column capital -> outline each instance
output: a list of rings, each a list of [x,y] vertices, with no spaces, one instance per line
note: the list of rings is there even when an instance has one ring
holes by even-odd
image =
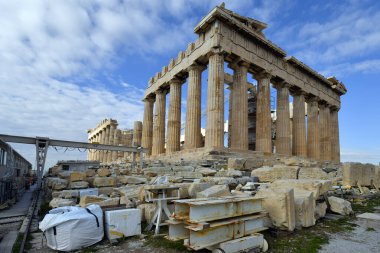
[[[206,69],[206,66],[202,65],[203,64],[199,64],[195,62],[194,63],[190,65],[187,69],[188,72],[192,70],[204,71],[202,70]]]
[[[302,90],[303,89],[295,88],[294,90],[294,88],[290,90],[290,92],[292,96],[300,96],[302,95],[306,98],[308,94],[308,93]]]
[[[272,76],[273,75],[269,72],[264,70],[259,72],[258,72],[254,74],[253,73],[253,78],[257,80],[258,79],[270,79]]]
[[[146,102],[154,102],[155,101],[155,97],[151,96],[147,97],[146,97],[141,101]]]
[[[159,89],[155,91],[155,93],[156,95],[161,94],[165,94],[166,95],[167,94],[167,90],[165,89]]]
[[[339,112],[340,108],[339,106],[333,105],[328,106],[330,107],[330,111],[335,112]]]
[[[180,85],[184,82],[180,79],[175,77],[173,78],[169,81],[170,86],[172,84],[178,85],[179,84]]]
[[[279,81],[281,82],[277,82],[273,83],[273,87],[277,89],[280,88],[286,88],[288,89],[292,87],[292,85],[285,81]]]
[[[316,96],[312,95],[310,95],[310,94],[306,96],[305,99],[307,103],[317,102],[317,104],[320,100],[320,98]]]
[[[323,100],[319,100],[319,103],[318,101],[320,108],[327,108],[331,106],[326,102],[328,101]]]
[[[207,53],[207,57],[209,57],[213,55],[220,55],[225,56],[223,55],[224,53],[222,49],[223,48],[218,47],[219,48],[213,48]]]

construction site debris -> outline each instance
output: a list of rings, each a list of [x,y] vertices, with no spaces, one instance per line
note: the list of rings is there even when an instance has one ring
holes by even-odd
[[[329,198],[328,196],[329,207],[330,205],[330,210],[335,213],[337,213],[343,215],[349,215],[353,213],[353,211],[351,207],[351,203],[348,201],[334,196],[330,196]]]

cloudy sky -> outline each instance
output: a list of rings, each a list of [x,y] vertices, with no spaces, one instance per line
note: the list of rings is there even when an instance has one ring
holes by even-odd
[[[141,101],[148,80],[182,50],[186,49],[188,43],[196,39],[193,29],[203,16],[222,1],[190,0],[109,0],[105,1],[87,0],[23,0],[0,0],[0,133],[29,136],[46,136],[51,138],[83,141],[87,139],[86,130],[105,118],[114,118],[118,120],[120,128],[130,128],[135,120],[142,120],[143,108]],[[349,93],[341,99],[343,104],[340,117],[342,159],[378,163],[380,159],[379,117],[380,71],[380,1],[352,0],[319,1],[311,0],[294,1],[288,0],[265,1],[255,0],[232,0],[226,1],[226,7],[241,14],[265,22],[269,25],[265,32],[267,37],[285,50],[326,76],[334,75],[346,84]],[[48,166],[54,164],[57,159],[84,159],[86,154],[76,151],[66,152],[50,149],[48,155]],[[30,146],[14,145],[16,149],[31,161],[35,160],[35,148]],[[187,98],[183,95],[184,105]]]

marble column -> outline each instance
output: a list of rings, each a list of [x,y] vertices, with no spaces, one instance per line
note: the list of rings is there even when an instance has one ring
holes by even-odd
[[[293,155],[303,157],[307,157],[307,141],[306,137],[305,114],[305,95],[303,91],[298,91],[293,93],[293,132],[292,136],[293,140],[292,141],[293,146],[292,151]]]
[[[330,110],[330,119],[331,139],[331,160],[334,162],[339,163],[340,161],[340,148],[339,129],[339,125],[338,116],[339,108],[335,107],[331,107]]]
[[[109,137],[110,131],[110,125],[107,125],[105,128],[105,137],[104,144],[107,145],[109,144],[110,136]],[[104,163],[108,163],[108,154],[110,154],[110,151],[108,150],[104,150],[104,155],[103,159]]]
[[[166,100],[166,91],[159,90],[157,91],[156,92],[156,100],[155,111],[153,129],[152,153],[152,155],[156,155],[160,154],[165,153],[165,122]]]
[[[188,90],[186,109],[186,115],[185,138],[185,148],[188,149],[198,148],[201,147],[201,76],[203,68],[199,65],[194,64],[189,67]]]
[[[147,155],[151,155],[152,150],[153,130],[153,113],[154,99],[150,98],[145,98],[144,103],[144,114],[143,119],[142,140],[142,147],[148,149],[147,154],[146,152]]]
[[[205,146],[207,148],[224,148],[224,57],[221,53],[217,53],[213,52],[209,57],[208,82],[207,101],[206,118],[207,116],[206,123]]]
[[[102,129],[100,133],[100,144],[105,144],[105,129]],[[105,154],[104,150],[100,150],[100,157],[99,159],[101,163],[104,163],[104,154]]]
[[[118,134],[119,130],[117,129],[117,125],[115,125],[115,128],[113,134],[113,144],[114,146],[118,146],[119,144],[119,136]],[[112,161],[116,161],[118,156],[118,151],[113,151],[112,154]]]
[[[271,125],[272,121],[271,117],[270,96],[270,81],[271,77],[269,73],[264,72],[262,73],[254,75],[258,82],[257,96],[256,117],[256,151],[260,151],[266,153],[272,153],[272,132],[271,134],[272,129]]]
[[[292,154],[291,146],[290,127],[290,120],[289,97],[289,90],[290,84],[283,82],[275,84],[275,87],[277,91],[277,97],[276,120],[276,153],[289,156]]]
[[[109,138],[108,145],[114,145],[114,133],[116,129],[116,125],[115,124],[111,124],[110,127],[109,134]],[[115,151],[108,151],[107,158],[107,162],[110,163],[113,161],[113,152]]]
[[[137,147],[141,146],[142,132],[142,122],[140,121],[135,121],[134,124],[133,135],[132,146]]]
[[[319,120],[320,138],[320,160],[323,161],[331,161],[331,151],[330,130],[330,111],[329,106],[325,103],[321,103],[320,106],[320,116]]]
[[[307,156],[312,159],[317,160],[319,160],[320,156],[319,129],[319,119],[318,115],[319,111],[318,101],[319,101],[317,97],[312,97],[308,99],[307,104],[307,121],[308,119],[307,128],[308,126],[307,135]]]
[[[180,142],[181,120],[181,92],[182,84],[180,80],[176,79],[172,79],[170,82],[170,90],[169,107],[167,127],[167,145],[166,152],[169,154],[180,150]]]
[[[233,83],[231,89],[232,108],[231,109],[231,129],[229,129],[231,132],[231,148],[234,149],[244,150],[248,150],[248,104],[247,81],[247,72],[249,64],[245,62],[239,62],[241,63],[230,66],[234,69],[233,79]]]
[[[98,157],[99,153],[100,152],[96,149],[94,153],[94,159],[95,161],[99,161]],[[96,133],[94,137],[94,140],[97,144],[98,142],[98,133]]]

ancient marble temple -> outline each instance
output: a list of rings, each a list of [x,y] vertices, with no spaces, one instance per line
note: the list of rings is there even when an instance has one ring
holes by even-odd
[[[144,99],[144,114],[142,130],[142,146],[148,149],[151,156],[174,154],[202,148],[221,150],[226,149],[244,152],[249,149],[248,118],[249,111],[248,92],[252,84],[247,82],[247,76],[251,75],[257,82],[255,89],[255,150],[267,154],[274,152],[281,155],[306,157],[317,160],[340,162],[340,152],[338,114],[341,105],[340,96],[346,93],[346,87],[334,77],[326,78],[315,71],[294,57],[286,55],[286,52],[266,38],[263,32],[267,25],[259,21],[239,15],[218,5],[195,27],[194,32],[200,36],[196,41],[189,44],[186,51],[180,51],[177,58],[173,59],[149,80]],[[187,80],[187,96],[184,146],[181,147],[180,139],[181,129],[181,96],[182,86]],[[228,148],[224,142],[224,124],[225,120],[224,95],[225,84],[229,85],[230,92],[229,105],[230,123]],[[276,88],[276,140],[272,142],[271,96],[270,87]],[[201,93],[207,91],[205,135],[204,147],[201,139]],[[202,72],[208,69],[207,87],[202,88]],[[293,96],[293,116],[291,125],[289,106],[290,96]],[[233,71],[232,75],[225,73],[225,61]],[[169,105],[166,109],[167,96],[169,100]]]
[[[117,120],[111,119],[103,119],[95,128],[87,130],[89,143],[96,143],[108,145],[121,146],[136,147],[141,146],[142,123],[139,121],[134,121],[134,129],[129,129],[125,130],[117,129],[118,125]],[[87,155],[89,160],[94,160],[99,161],[102,163],[110,163],[115,161],[119,159],[127,159],[131,154],[127,152],[123,152],[102,150],[89,150]]]

